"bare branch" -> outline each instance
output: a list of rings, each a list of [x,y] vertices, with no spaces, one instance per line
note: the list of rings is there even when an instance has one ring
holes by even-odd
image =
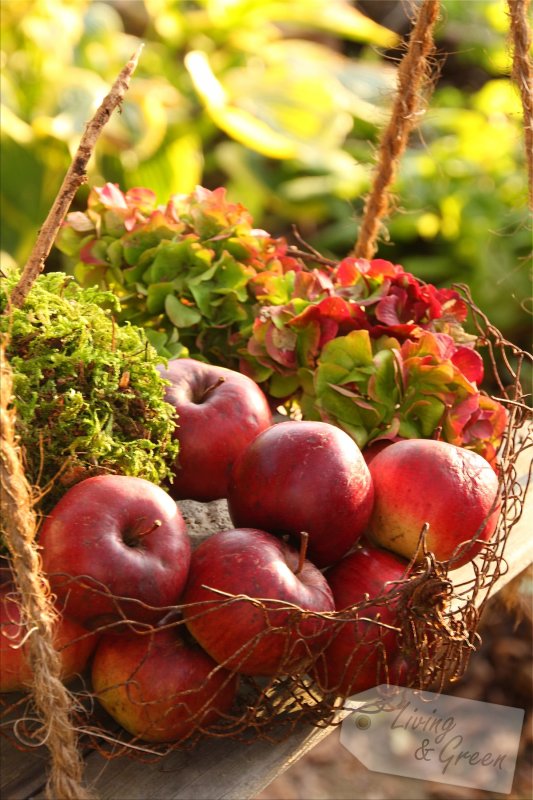
[[[44,264],[66,214],[79,187],[86,182],[86,167],[101,133],[115,108],[119,107],[125,96],[143,48],[142,43],[120,73],[109,92],[86,127],[75,155],[66,174],[55,200],[41,229],[18,283],[12,292],[8,308],[21,307],[33,283],[44,268]]]

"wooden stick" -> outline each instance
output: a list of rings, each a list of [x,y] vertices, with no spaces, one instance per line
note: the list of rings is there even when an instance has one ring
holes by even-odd
[[[77,150],[53,204],[43,225],[40,230],[35,244],[18,283],[12,291],[7,311],[13,307],[21,307],[34,281],[43,270],[45,261],[50,251],[62,223],[78,189],[87,180],[86,167],[103,128],[108,121],[112,113],[122,102],[129,87],[130,80],[136,67],[144,45],[142,43],[120,73],[109,92],[86,127]]]
[[[417,20],[411,33],[407,51],[401,62],[398,70],[397,89],[390,120],[383,134],[378,151],[378,161],[371,191],[365,203],[364,213],[358,240],[353,253],[355,257],[369,259],[374,255],[381,221],[389,212],[390,198],[389,189],[395,178],[400,158],[406,148],[410,132],[416,125],[422,113],[420,98],[420,91],[428,71],[428,58],[433,50],[433,29],[439,14],[440,0],[422,0],[419,7]]]
[[[511,35],[513,47],[513,59],[512,76],[521,96],[524,120],[524,138],[528,173],[529,205],[533,210],[533,67],[530,55],[531,39],[531,31],[528,20],[528,11],[531,0],[508,0]]]

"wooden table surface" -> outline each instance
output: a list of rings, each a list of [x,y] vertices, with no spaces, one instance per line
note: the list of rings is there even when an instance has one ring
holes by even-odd
[[[191,752],[174,751],[158,762],[149,764],[125,758],[108,761],[93,750],[86,755],[85,781],[102,800],[243,800],[254,797],[276,777],[332,732],[332,728],[318,728],[302,724],[282,743],[273,744],[267,741],[256,741],[251,744],[245,744],[227,739],[204,740]],[[0,740],[0,797],[4,800],[27,800],[44,797],[48,752],[44,746],[31,752],[17,750],[3,736]],[[529,488],[522,516],[511,532],[504,552],[510,570],[494,586],[491,595],[533,563],[533,491]],[[519,469],[520,480],[525,484],[531,467],[531,455],[526,451],[521,458]],[[452,573],[459,584],[468,573],[468,567]]]
[[[191,753],[174,751],[157,763],[145,764],[125,758],[108,761],[93,750],[86,758],[85,781],[88,786],[92,786],[101,800],[228,800],[241,800],[252,798],[329,733],[332,729],[321,729],[309,726],[302,727],[281,743],[276,744],[260,741],[247,745],[224,739],[205,740]],[[16,751],[8,741],[2,743],[0,797],[4,800],[27,800],[45,797],[44,788],[46,780],[47,750],[41,747],[39,753]]]

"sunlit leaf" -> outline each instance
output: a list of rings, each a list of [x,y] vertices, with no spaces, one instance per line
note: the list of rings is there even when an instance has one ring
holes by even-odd
[[[380,46],[389,47],[393,46],[398,40],[397,34],[371,20],[345,0],[330,0],[326,3],[322,0],[288,0],[281,2],[264,2],[256,3],[253,12],[255,19],[264,18],[278,22],[298,24],[325,31],[357,41],[366,41]]]
[[[413,403],[407,408],[402,408],[400,414],[405,415],[405,420],[409,423],[416,425],[420,430],[423,437],[430,437],[442,420],[443,414],[446,408],[445,403],[435,397],[430,399],[421,399]]]
[[[269,390],[271,395],[276,398],[284,398],[293,394],[297,389],[299,385],[299,378],[295,375],[289,376],[285,376],[275,373],[272,378],[269,385]]]
[[[172,283],[164,282],[159,283],[154,283],[149,286],[146,306],[149,313],[155,315],[162,313],[166,308],[166,298],[170,295],[171,301],[175,298],[169,294],[173,292],[173,287]]]
[[[174,325],[178,327],[188,327],[200,321],[201,315],[196,309],[187,307],[177,298],[173,295],[167,295],[164,306],[166,314]]]
[[[0,104],[0,118],[2,122],[2,134],[8,136],[21,145],[28,145],[34,140],[34,129],[14,113],[7,105]]]
[[[372,365],[372,349],[368,332],[362,330],[360,331],[354,331],[346,336],[333,340],[326,345],[323,350],[321,360],[341,365],[349,372],[353,364],[364,365]]]
[[[335,100],[335,94],[343,91],[335,77],[323,70],[298,42],[281,42],[264,49],[262,55],[266,68],[256,74],[252,65],[246,68],[233,70],[224,77],[224,86],[214,75],[206,55],[198,51],[187,54],[185,62],[198,92],[213,120],[230,136],[264,155],[282,159],[305,155],[304,144],[318,151],[338,146],[344,139],[351,127],[351,116],[343,111],[341,102]],[[333,58],[325,48],[309,44],[309,48],[319,49],[320,54]],[[304,63],[297,67],[295,61],[304,57]]]
[[[297,157],[298,150],[294,143],[276,132],[266,124],[257,119],[248,112],[233,106],[228,105],[223,107],[208,108],[209,113],[222,130],[238,141],[250,147],[263,155],[273,158],[285,159]]]

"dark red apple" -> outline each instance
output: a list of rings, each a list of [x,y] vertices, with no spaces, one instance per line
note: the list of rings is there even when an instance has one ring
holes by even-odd
[[[30,645],[22,619],[20,598],[13,584],[5,584],[0,587],[0,692],[27,691],[31,686],[33,674],[29,659]],[[84,670],[99,638],[75,621],[60,615],[59,614],[53,626],[53,643],[60,656],[62,680],[67,681]]]
[[[275,425],[262,433],[253,441],[236,462],[231,476],[228,494],[228,505],[233,525],[240,527],[255,527],[279,535],[290,534],[296,544],[300,531],[309,533],[308,558],[321,568],[332,564],[348,552],[364,531],[372,509],[373,489],[369,471],[358,447],[348,434],[329,423],[306,421],[287,421]]]
[[[421,439],[412,439],[396,442],[375,456],[369,467],[375,488],[375,502],[369,525],[369,533],[376,543],[409,559],[415,556],[424,524],[430,524],[426,536],[426,545],[439,561],[453,560],[450,566],[456,568],[472,560],[494,533],[499,515],[499,485],[498,478],[488,462],[475,452],[442,441]],[[417,558],[424,558],[421,549]]]
[[[387,681],[389,667],[395,658],[399,645],[399,638],[395,628],[399,623],[396,597],[393,601],[383,601],[384,596],[392,592],[407,575],[408,562],[386,551],[364,543],[325,573],[332,590],[339,619],[330,623],[330,639],[327,646],[316,662],[312,674],[323,691],[347,697]],[[354,619],[353,612],[348,612],[344,623],[342,611],[362,602],[365,606],[358,611],[358,618]]]
[[[93,627],[122,617],[151,624],[165,615],[168,606],[177,604],[185,586],[190,562],[191,547],[184,520],[174,501],[163,489],[142,478],[112,475],[104,475],[87,479],[72,487],[62,498],[45,520],[39,535],[39,543],[42,549],[42,564],[61,607],[67,615]]]
[[[151,742],[166,742],[182,740],[198,729],[204,730],[222,721],[234,702],[239,678],[217,665],[196,643],[188,641],[174,628],[164,628],[146,634],[132,633],[103,636],[94,656],[92,671],[92,682],[97,698],[109,714],[132,735]]]
[[[272,424],[272,415],[265,395],[252,379],[235,371],[186,358],[170,360],[167,369],[159,367],[160,374],[172,384],[166,387],[165,400],[176,408],[179,419],[175,435],[179,441],[180,448],[176,464],[175,476],[168,489],[175,499],[190,499],[206,502],[226,497],[229,477],[234,461],[255,437]]]
[[[208,653],[219,663],[244,674],[263,675],[298,672],[308,665],[322,646],[327,619],[311,614],[307,616],[285,606],[289,604],[310,612],[331,612],[334,608],[331,591],[322,573],[291,546],[266,532],[254,529],[236,529],[216,533],[204,541],[193,553],[189,578],[184,598],[183,614],[189,631]],[[234,600],[219,592],[263,600],[262,605],[245,599]]]

